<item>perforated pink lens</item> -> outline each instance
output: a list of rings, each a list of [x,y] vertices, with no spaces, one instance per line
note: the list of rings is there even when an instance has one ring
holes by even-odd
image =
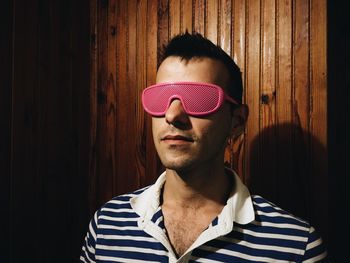
[[[187,82],[176,82],[174,83],[163,83],[150,86],[143,91],[142,98],[142,103],[145,110],[147,112],[153,116],[164,116],[171,103],[175,99],[179,99],[181,102],[184,109],[187,114],[195,116],[204,116],[213,113],[218,110],[225,100],[235,104],[239,104],[235,100],[225,94],[222,88],[216,85],[207,83]]]

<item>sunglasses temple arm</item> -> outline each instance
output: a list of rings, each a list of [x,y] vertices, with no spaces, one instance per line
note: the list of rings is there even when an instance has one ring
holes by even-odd
[[[236,101],[236,100],[229,96],[225,94],[225,99],[230,102],[237,105],[238,105],[242,104]]]

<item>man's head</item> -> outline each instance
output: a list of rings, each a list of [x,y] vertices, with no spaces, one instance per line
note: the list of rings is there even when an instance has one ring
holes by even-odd
[[[143,95],[143,106],[152,116],[152,126],[154,142],[159,156],[163,164],[166,168],[178,171],[188,171],[204,165],[214,165],[223,164],[224,150],[228,140],[232,135],[236,136],[242,132],[247,115],[246,107],[241,105],[242,85],[239,69],[229,56],[208,40],[197,34],[191,35],[187,33],[174,38],[164,50],[163,59],[158,69],[155,87],[151,96]],[[202,116],[195,114],[190,114],[191,110],[196,113],[202,110],[203,104],[207,104],[206,100],[211,101],[219,101],[217,92],[227,97],[233,97],[235,103],[230,102],[230,99],[222,99],[215,110]],[[147,106],[152,106],[152,97],[155,105],[161,109],[149,110]],[[182,84],[189,84],[196,88],[196,92]],[[160,104],[160,100],[164,101],[164,95],[166,103]],[[181,90],[183,86],[186,90]],[[194,107],[197,102],[198,107]],[[149,100],[151,104],[147,105]],[[173,83],[174,87],[169,84]],[[155,114],[158,110],[159,114]]]
[[[221,62],[224,66],[226,74],[222,74],[222,78],[229,77],[223,87],[226,91],[228,95],[237,101],[241,103],[242,101],[242,93],[243,89],[242,82],[241,73],[239,68],[230,56],[223,51],[220,47],[214,44],[209,40],[203,37],[201,34],[197,33],[190,34],[188,32],[175,36],[168,44],[168,45],[164,47],[160,60],[162,62],[167,58],[172,56],[181,58],[185,62],[201,58],[210,58]]]

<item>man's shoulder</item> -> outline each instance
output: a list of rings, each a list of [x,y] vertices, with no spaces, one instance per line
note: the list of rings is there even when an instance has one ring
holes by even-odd
[[[131,199],[143,193],[145,190],[149,188],[149,186],[142,188],[135,191],[116,196],[112,198],[112,199],[108,201],[99,209],[98,213],[99,215],[104,214],[109,214],[114,213],[112,214],[119,213],[123,213],[127,214],[128,213],[133,213],[133,211],[130,202]]]
[[[255,219],[256,223],[263,225],[292,228],[306,231],[307,233],[310,229],[310,224],[305,220],[287,211],[262,197],[257,195],[252,195],[252,199],[255,212]]]

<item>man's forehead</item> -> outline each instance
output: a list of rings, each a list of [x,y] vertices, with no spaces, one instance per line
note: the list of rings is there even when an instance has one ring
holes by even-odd
[[[221,61],[214,59],[206,57],[196,57],[189,59],[183,59],[179,57],[172,56],[165,59],[161,64],[158,70],[156,82],[159,83],[165,82],[184,81],[204,82],[209,83],[216,84],[220,86],[225,86],[229,78],[227,70],[225,66]]]

